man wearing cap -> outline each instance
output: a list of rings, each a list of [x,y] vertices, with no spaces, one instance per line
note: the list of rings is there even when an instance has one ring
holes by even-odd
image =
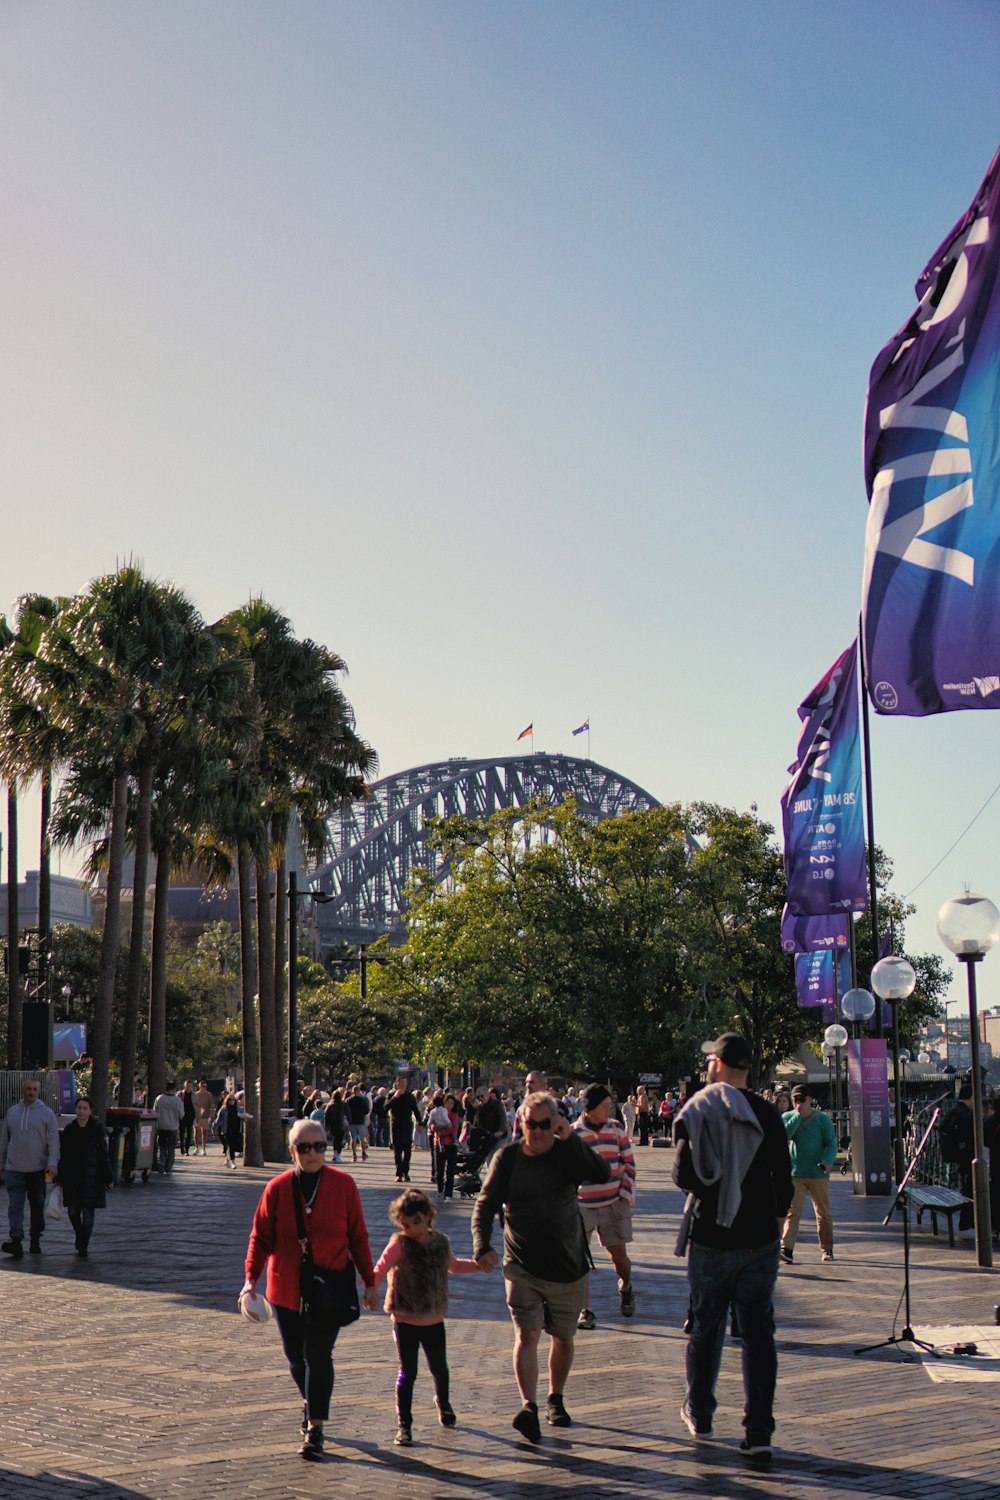
[[[635,1303],[627,1245],[632,1239],[632,1211],[635,1194],[636,1168],[628,1131],[612,1114],[612,1095],[604,1085],[595,1082],[581,1093],[583,1113],[573,1128],[588,1145],[608,1162],[612,1174],[608,1183],[582,1183],[579,1189],[580,1214],[589,1240],[595,1229],[601,1243],[607,1250],[617,1273],[621,1314],[626,1317],[634,1316]],[[583,1330],[594,1330],[597,1318],[589,1305],[589,1275],[585,1285],[586,1304],[579,1315],[578,1327]]]
[[[545,1416],[551,1427],[568,1427],[572,1421],[564,1406],[563,1392],[573,1361],[575,1335],[584,1300],[588,1257],[577,1194],[582,1182],[607,1183],[612,1173],[608,1162],[589,1147],[560,1114],[552,1094],[534,1091],[523,1100],[519,1112],[524,1137],[495,1153],[472,1215],[473,1254],[483,1271],[493,1271],[499,1260],[489,1241],[494,1220],[503,1209],[504,1273],[509,1311],[515,1327],[514,1370],[523,1405],[511,1424],[529,1443],[538,1444],[541,1434],[537,1401],[538,1347],[543,1329],[550,1335],[549,1390]]]
[[[833,1224],[829,1201],[829,1173],[836,1160],[838,1146],[834,1127],[828,1116],[814,1107],[808,1087],[799,1084],[791,1092],[792,1109],[782,1115],[789,1143],[794,1196],[781,1238],[781,1258],[790,1265],[807,1194],[812,1199],[823,1262],[833,1261]]]
[[[701,1048],[707,1059],[707,1084],[684,1105],[676,1118],[674,1180],[689,1195],[678,1255],[689,1237],[690,1331],[686,1358],[687,1396],[680,1416],[695,1440],[711,1440],[716,1386],[731,1305],[741,1345],[745,1397],[743,1455],[757,1461],[770,1459],[777,1363],[774,1334],[773,1297],[779,1262],[779,1238],[793,1195],[787,1136],[775,1106],[747,1088],[752,1054],[743,1036],[727,1032]]]

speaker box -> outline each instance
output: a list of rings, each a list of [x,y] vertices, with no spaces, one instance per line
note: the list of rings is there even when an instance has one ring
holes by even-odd
[[[50,1067],[51,1025],[51,1008],[46,1002],[27,1001],[23,1003],[22,1020],[22,1068],[27,1069],[44,1069]]]

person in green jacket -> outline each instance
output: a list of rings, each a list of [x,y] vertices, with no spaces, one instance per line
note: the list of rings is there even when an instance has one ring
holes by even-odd
[[[788,1139],[791,1159],[794,1196],[781,1239],[781,1256],[784,1263],[791,1264],[802,1212],[807,1195],[812,1198],[816,1218],[819,1243],[824,1263],[833,1260],[833,1223],[829,1202],[829,1174],[837,1155],[837,1142],[834,1127],[828,1116],[814,1108],[809,1089],[799,1084],[792,1091],[792,1109],[782,1115]]]

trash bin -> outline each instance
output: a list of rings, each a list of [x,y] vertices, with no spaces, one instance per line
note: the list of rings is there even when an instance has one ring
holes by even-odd
[[[142,1181],[147,1182],[155,1161],[156,1137],[156,1114],[140,1108],[113,1107],[107,1110],[106,1121],[111,1137],[109,1148],[115,1182],[131,1182],[137,1172],[141,1174]]]

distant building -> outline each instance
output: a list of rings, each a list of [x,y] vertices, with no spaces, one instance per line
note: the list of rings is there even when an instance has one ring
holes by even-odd
[[[51,878],[51,925],[66,924],[87,928],[93,926],[91,896],[89,890],[78,880],[54,874]],[[39,871],[28,871],[24,881],[18,884],[18,924],[20,929],[36,929],[38,925],[38,907]],[[7,884],[0,886],[0,935],[6,935],[7,911]]]

